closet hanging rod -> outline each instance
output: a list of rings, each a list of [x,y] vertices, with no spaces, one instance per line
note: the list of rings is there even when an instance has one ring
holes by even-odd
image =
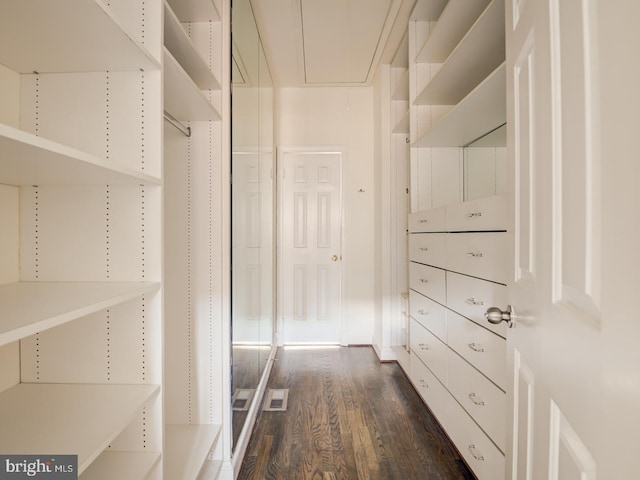
[[[181,132],[187,137],[191,137],[191,128],[183,124],[169,113],[165,109],[164,114],[164,119],[168,121],[172,125]]]

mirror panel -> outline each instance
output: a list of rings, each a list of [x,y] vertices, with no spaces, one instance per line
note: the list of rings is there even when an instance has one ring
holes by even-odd
[[[275,200],[273,172],[274,162],[273,135],[273,88],[270,74],[260,40],[249,0],[234,0],[232,14],[232,165],[232,329],[233,441],[235,445],[242,430],[252,401],[268,360],[273,340],[275,275],[274,208]]]
[[[490,132],[464,147],[464,200],[469,201],[507,192],[507,163],[506,140],[506,125],[503,125]]]

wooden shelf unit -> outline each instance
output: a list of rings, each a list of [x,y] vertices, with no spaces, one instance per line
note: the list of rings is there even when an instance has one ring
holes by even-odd
[[[446,6],[439,17],[435,28],[429,36],[415,58],[415,63],[444,63],[447,58],[456,47],[483,10],[489,2],[489,0],[467,1],[469,0],[449,0]]]
[[[219,7],[215,0],[168,0],[168,2],[175,13],[181,22],[197,22],[220,21],[221,17],[219,10]]]
[[[79,474],[83,472],[142,410],[156,398],[160,390],[159,385],[97,385],[75,384],[19,384],[0,394],[0,422],[3,426],[0,442],[0,450],[5,454],[62,454],[77,453]]]
[[[145,46],[123,28],[111,9],[105,7],[103,2],[96,0],[22,0],[17,2],[10,1],[0,2],[0,17],[9,21],[0,21],[0,58],[3,65],[18,73],[54,73],[112,71],[154,70],[160,69],[159,59],[155,59]]]
[[[164,32],[164,43],[168,50],[197,86],[201,90],[211,90],[220,89],[220,83],[202,56],[197,50],[184,29],[178,18],[169,5],[165,1]]]
[[[119,480],[136,480],[145,479],[151,470],[160,460],[161,456],[159,452],[129,452],[105,451],[79,476],[80,480],[112,480],[117,478]]]
[[[164,53],[164,72],[165,88],[164,92],[165,110],[178,120],[183,121],[194,121],[217,120],[221,118],[219,113],[204,94],[197,86],[193,80],[182,67],[169,51],[166,47]]]
[[[414,105],[456,105],[477,85],[501,64],[505,59],[504,32],[504,15],[503,0],[493,0],[487,7],[468,32],[444,62],[443,66],[433,78],[415,98]]]
[[[159,283],[129,282],[19,282],[0,285],[0,302],[4,319],[0,325],[0,346],[77,319],[124,302],[159,289]]]
[[[0,124],[0,183],[17,186],[46,185],[138,185],[142,184],[157,185],[161,183],[161,179],[120,165],[114,161],[109,161],[16,128]]]
[[[167,447],[167,453],[165,457],[165,476],[169,479],[196,479],[205,465],[208,454],[220,435],[220,426],[208,424],[204,425],[188,425],[168,424],[165,428],[165,443]]]
[[[506,122],[506,78],[505,65],[502,64],[471,92],[437,122],[432,128],[413,143],[411,147],[449,147],[464,146]]]

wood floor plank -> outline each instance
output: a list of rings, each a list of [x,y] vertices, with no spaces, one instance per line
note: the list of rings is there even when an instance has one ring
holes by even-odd
[[[267,388],[289,388],[288,408],[286,412],[260,412],[238,479],[244,480],[458,480],[474,478],[397,364],[379,362],[370,347],[343,347],[329,350],[279,350]]]

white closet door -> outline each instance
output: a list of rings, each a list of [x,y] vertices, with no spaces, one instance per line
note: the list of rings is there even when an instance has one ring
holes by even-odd
[[[341,283],[341,197],[340,193],[341,175],[341,153],[334,152],[306,153],[285,152],[283,156],[284,172],[282,213],[283,257],[282,290],[283,288],[284,343],[340,343]]]

